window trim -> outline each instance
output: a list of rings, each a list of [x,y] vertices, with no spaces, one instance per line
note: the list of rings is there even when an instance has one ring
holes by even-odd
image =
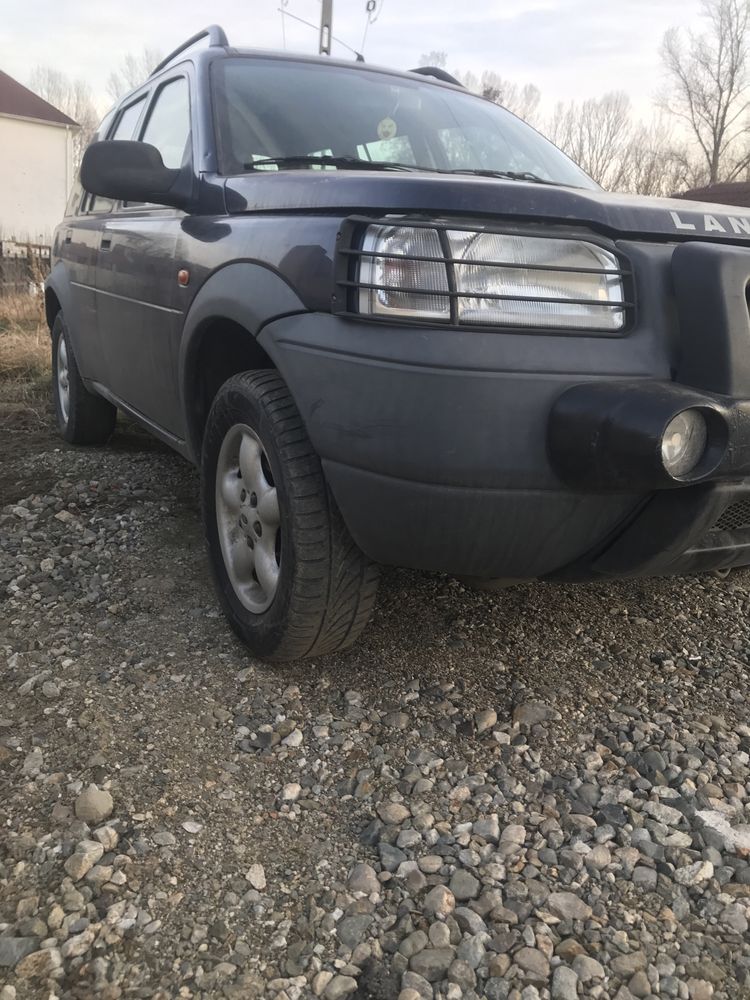
[[[195,160],[195,143],[193,121],[193,105],[190,75],[183,71],[171,75],[159,81],[155,87],[147,104],[146,114],[139,121],[139,127],[137,133],[137,141],[143,142],[145,133],[149,125],[154,110],[161,94],[169,85],[179,80],[184,80],[187,85],[188,107],[188,137],[190,141],[190,160],[189,165],[192,170]]]
[[[141,123],[145,112],[149,105],[149,99],[150,87],[140,93],[126,104],[124,104],[119,108],[112,125],[108,131],[107,136],[108,139],[112,138],[117,131],[124,115],[130,108],[142,102],[143,106],[134,124],[133,131],[133,136],[139,132]]]
[[[145,109],[140,118],[138,124],[135,141],[142,142],[144,134],[159,95],[167,85],[179,79],[184,79],[188,87],[188,99],[190,147],[190,169],[194,171],[195,155],[195,131],[193,125],[193,102],[192,81],[190,75],[183,67],[180,72],[171,71],[170,75],[156,81],[149,81],[153,83],[149,89]],[[147,213],[151,214],[168,212],[173,214],[178,210],[167,207],[145,203],[136,203],[130,204],[120,201],[116,206],[112,214],[122,215]]]

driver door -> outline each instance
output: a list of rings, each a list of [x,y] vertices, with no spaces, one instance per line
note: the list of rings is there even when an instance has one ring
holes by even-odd
[[[166,206],[121,204],[104,224],[97,271],[98,326],[107,364],[108,386],[118,399],[163,430],[177,434],[181,425],[177,387],[177,350],[182,314],[179,305],[176,252],[184,212]],[[167,167],[179,167],[192,160],[189,80],[185,75],[179,74],[159,85],[134,136],[157,147]]]

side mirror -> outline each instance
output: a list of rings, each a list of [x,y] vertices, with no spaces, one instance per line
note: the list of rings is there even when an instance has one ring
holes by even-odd
[[[159,150],[150,144],[134,141],[116,140],[94,142],[86,149],[81,164],[80,177],[83,188],[92,194],[120,201],[145,202],[179,208],[187,208],[190,200],[182,170],[165,167]]]

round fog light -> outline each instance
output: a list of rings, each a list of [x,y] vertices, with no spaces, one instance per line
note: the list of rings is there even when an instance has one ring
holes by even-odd
[[[697,409],[690,409],[682,412],[672,419],[664,431],[661,448],[662,460],[665,470],[674,478],[682,477],[692,471],[699,463],[705,452],[707,441],[707,425],[703,414]]]

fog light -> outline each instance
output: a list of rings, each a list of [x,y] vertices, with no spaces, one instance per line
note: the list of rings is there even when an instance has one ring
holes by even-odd
[[[664,431],[661,449],[664,468],[673,478],[679,478],[691,472],[699,463],[705,452],[707,440],[707,429],[705,417],[698,409],[690,409],[682,412],[672,419]]]

